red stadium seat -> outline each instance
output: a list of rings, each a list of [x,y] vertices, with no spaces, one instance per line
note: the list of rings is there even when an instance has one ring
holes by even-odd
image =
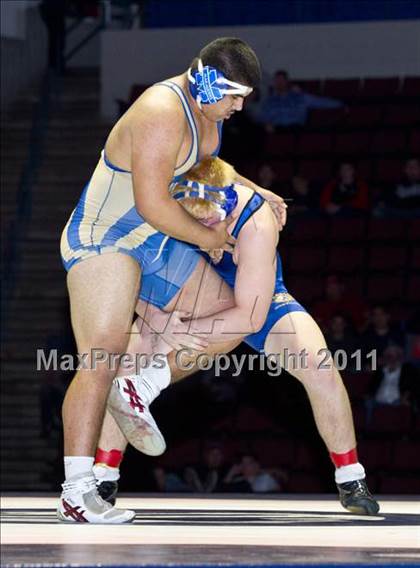
[[[234,462],[238,459],[241,454],[247,453],[251,453],[251,449],[249,443],[247,439],[235,438],[229,438],[223,440],[222,446],[226,461]]]
[[[402,176],[403,160],[390,158],[388,159],[381,159],[376,162],[374,179],[378,182],[382,184],[389,184],[398,182]]]
[[[265,140],[265,153],[269,155],[276,156],[282,156],[294,153],[295,145],[295,135],[292,133],[273,133],[271,134],[267,134]]]
[[[327,79],[324,84],[324,95],[326,96],[341,99],[339,98],[345,99],[357,97],[360,93],[360,88],[361,86],[360,79]]]
[[[294,465],[295,469],[306,471],[317,471],[324,456],[320,455],[319,448],[305,443],[301,443],[297,445],[295,456]]]
[[[413,276],[411,275],[409,280],[408,285],[407,293],[404,299],[408,302],[419,305],[420,301],[420,276]]]
[[[332,146],[332,140],[330,134],[318,133],[305,133],[300,136],[298,140],[296,149],[296,153],[300,155],[311,155],[325,154],[331,152]]]
[[[412,153],[417,155],[420,154],[420,130],[417,129],[412,131],[410,136],[409,143],[409,151]]]
[[[327,181],[330,177],[332,172],[332,167],[331,160],[305,160],[300,162],[298,170],[300,174],[306,178],[311,181],[318,182],[323,182]]]
[[[167,450],[158,460],[159,465],[165,467],[181,467],[198,462],[200,455],[200,440],[196,439],[180,442],[169,446]]]
[[[290,467],[294,464],[295,456],[295,447],[293,441],[289,439],[277,438],[270,438],[264,437],[252,441],[252,448],[254,452],[263,466],[286,466]]]
[[[239,408],[235,421],[236,431],[241,432],[249,432],[272,431],[277,428],[277,424],[269,417],[253,407],[244,406]]]
[[[377,106],[356,106],[350,108],[348,113],[345,118],[345,122],[347,126],[355,128],[371,128],[377,125],[381,120],[383,112],[381,107]]]
[[[377,78],[365,79],[363,84],[362,93],[362,97],[387,97],[394,96],[398,93],[400,86],[400,79],[397,77],[390,78]]]
[[[371,180],[372,176],[373,169],[371,160],[359,160],[357,163],[357,174],[360,179],[365,180]]]
[[[368,239],[371,241],[400,241],[405,239],[406,231],[406,226],[407,224],[405,220],[395,219],[372,219],[369,221],[368,232]]]
[[[404,267],[406,262],[406,249],[404,246],[400,247],[394,246],[374,246],[370,248],[369,261],[369,269],[375,271],[393,271]]]
[[[400,106],[394,105],[387,107],[385,112],[383,124],[393,126],[413,126],[420,121],[420,106]]]
[[[274,160],[270,163],[276,175],[276,180],[279,182],[289,182],[294,174],[294,166],[293,161],[284,161]]]
[[[290,250],[289,255],[290,263],[292,264],[294,272],[306,272],[321,271],[324,269],[326,261],[326,251],[319,246],[313,247],[306,246],[300,247],[293,246]]]
[[[368,296],[369,300],[376,303],[387,303],[396,300],[401,301],[403,298],[402,294],[403,290],[403,281],[402,277],[398,276],[380,275],[382,276],[372,275],[369,278],[367,286]]]
[[[420,270],[420,248],[416,248],[411,251],[410,265],[410,269],[413,270]]]
[[[401,92],[405,96],[416,97],[420,97],[420,76],[415,76],[413,77],[405,77],[403,83]]]
[[[392,457],[392,469],[395,470],[412,471],[416,470],[420,478],[420,441],[399,440],[394,445],[394,449]]]
[[[287,486],[287,491],[291,493],[324,493],[326,489],[325,485],[316,473],[310,474],[302,472],[293,472],[290,476]]]
[[[394,434],[395,435],[408,433],[411,423],[411,409],[406,406],[381,406],[374,409],[372,421],[368,429],[373,432],[380,433]]]
[[[331,224],[331,229],[330,234],[331,242],[337,243],[340,242],[352,242],[360,240],[364,238],[366,227],[365,219],[353,218],[341,218],[343,219],[333,218]]]
[[[407,222],[408,226],[408,237],[409,241],[420,240],[420,224],[417,219],[412,219]]]
[[[335,109],[315,109],[311,110],[308,121],[308,125],[315,128],[324,128],[334,127],[341,123],[345,116],[345,110],[342,108]]]
[[[406,138],[405,133],[400,130],[384,130],[376,132],[373,136],[371,144],[371,152],[382,154],[387,153],[395,153],[404,152],[406,148]]]
[[[328,270],[331,272],[353,272],[359,270],[363,267],[364,254],[364,250],[359,247],[354,247],[332,246],[330,250],[328,265]]]
[[[384,473],[380,476],[379,489],[381,493],[388,494],[393,494],[397,495],[401,494],[412,495],[420,495],[420,476],[404,475],[406,476],[395,476]]]
[[[291,236],[291,239],[296,242],[301,242],[312,241],[317,242],[321,241],[325,239],[327,235],[327,222],[323,219],[306,219],[303,221],[298,223],[295,227]]]
[[[353,155],[367,154],[368,152],[371,135],[365,132],[357,132],[355,133],[341,133],[336,136],[336,142],[334,146],[334,151],[336,154]]]
[[[358,454],[360,461],[364,466],[368,472],[376,471],[379,469],[386,469],[390,466],[391,460],[391,454],[392,444],[387,440],[363,440],[358,443]]]
[[[347,390],[348,394],[351,399],[361,399],[368,393],[369,385],[372,379],[372,374],[367,372],[356,372],[354,373],[343,373],[343,381]]]
[[[314,276],[295,276],[290,270],[290,276],[287,280],[286,284],[289,291],[297,300],[305,305],[322,296],[324,289],[324,283],[322,278],[316,275]]]

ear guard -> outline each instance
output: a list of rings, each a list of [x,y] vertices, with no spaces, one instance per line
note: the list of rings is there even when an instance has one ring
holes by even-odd
[[[196,101],[201,110],[203,104],[213,104],[223,99],[224,95],[239,95],[246,96],[252,92],[252,88],[230,80],[225,77],[222,73],[213,67],[209,66],[204,66],[200,58],[198,61],[198,70],[192,71],[190,67],[188,71],[189,89],[191,94]]]

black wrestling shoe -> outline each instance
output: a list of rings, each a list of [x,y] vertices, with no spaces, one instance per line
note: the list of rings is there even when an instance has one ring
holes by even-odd
[[[105,501],[109,503],[114,506],[116,501],[116,497],[118,492],[118,481],[103,481],[97,484],[97,490],[101,498]]]
[[[346,509],[352,513],[360,515],[376,515],[379,511],[379,505],[369,491],[365,479],[361,479],[340,484],[337,484],[341,504]]]

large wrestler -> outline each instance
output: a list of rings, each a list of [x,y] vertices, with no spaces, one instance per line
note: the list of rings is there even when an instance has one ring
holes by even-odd
[[[219,38],[203,48],[187,72],[151,87],[132,106],[112,129],[96,168],[63,232],[61,246],[63,261],[67,271],[72,323],[79,354],[88,353],[87,367],[78,371],[69,387],[63,404],[65,481],[58,509],[58,519],[65,521],[104,523],[121,523],[133,520],[134,512],[115,509],[98,496],[92,470],[93,462],[106,402],[115,371],[108,358],[96,362],[91,349],[101,349],[104,353],[117,354],[125,352],[144,265],[162,262],[165,256],[167,235],[206,249],[232,249],[235,240],[227,233],[228,219],[208,227],[194,220],[170,195],[167,187],[203,157],[216,154],[220,146],[221,125],[232,113],[242,109],[243,100],[260,81],[260,68],[256,56],[250,47],[239,39]],[[198,260],[193,256],[190,266],[173,283],[174,294],[190,276]],[[283,218],[282,200],[266,191],[267,196],[280,207],[280,224]],[[190,245],[176,241],[179,250]]]
[[[349,400],[340,376],[331,360],[322,366],[322,350],[326,350],[326,343],[320,330],[310,315],[288,292],[284,285],[280,257],[276,252],[278,236],[275,220],[265,200],[256,191],[235,183],[234,168],[217,158],[209,158],[194,168],[171,191],[188,212],[204,223],[220,221],[220,212],[215,195],[223,195],[225,201],[233,201],[232,193],[237,192],[238,201],[233,212],[236,218],[228,229],[238,241],[234,253],[225,252],[215,269],[234,291],[234,302],[220,312],[217,304],[211,305],[212,315],[202,317],[205,310],[200,304],[201,288],[187,332],[201,339],[205,336],[211,345],[226,340],[243,339],[257,351],[279,355],[283,364],[285,354],[307,353],[300,367],[288,369],[303,385],[308,395],[319,432],[325,443],[335,467],[335,478],[343,506],[352,512],[360,514],[376,514],[380,508],[367,489],[364,467],[358,462],[354,429]],[[164,449],[163,439],[148,410],[149,403],[169,381],[168,372],[151,367],[137,377],[120,368],[111,391],[108,407],[128,441],[144,453],[158,453]],[[104,496],[115,492],[115,482],[118,475],[118,467],[126,442],[110,416],[106,416],[95,468]],[[128,348],[132,352],[153,348],[145,345],[150,339],[143,327],[141,336],[133,334]],[[141,303],[139,308],[149,322],[157,308],[152,308],[145,312]],[[195,285],[189,280],[183,292]],[[187,334],[177,342],[189,342]],[[152,295],[150,300],[155,306],[159,303]],[[156,292],[160,291],[156,274]],[[162,351],[162,347],[156,345],[155,349]]]

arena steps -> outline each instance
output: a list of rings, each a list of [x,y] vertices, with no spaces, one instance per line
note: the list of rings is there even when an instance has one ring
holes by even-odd
[[[109,132],[109,126],[99,119],[99,74],[97,70],[83,71],[76,70],[64,78],[60,86],[52,95],[41,163],[32,188],[30,221],[25,228],[13,297],[8,305],[10,316],[2,348],[3,355],[2,382],[4,397],[1,407],[5,427],[1,429],[2,442],[0,457],[7,472],[2,475],[2,490],[56,490],[55,476],[48,472],[59,457],[59,434],[55,429],[48,440],[41,437],[42,429],[40,399],[43,388],[49,384],[62,389],[63,372],[36,371],[36,350],[40,348],[53,348],[57,340],[70,337],[66,276],[61,264],[59,242],[62,230],[98,159],[99,153]],[[6,206],[1,218],[11,224],[16,214],[16,192],[25,162],[31,124],[31,114],[38,97],[30,93],[13,113],[2,119],[2,202]]]

